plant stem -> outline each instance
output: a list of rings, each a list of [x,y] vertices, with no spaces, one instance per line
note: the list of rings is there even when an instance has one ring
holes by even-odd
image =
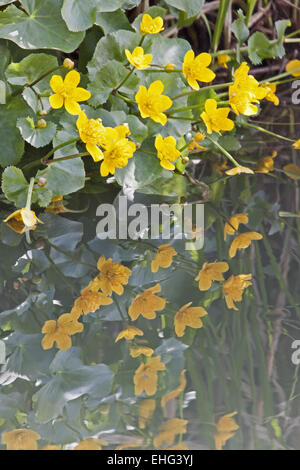
[[[222,147],[219,143],[214,140],[209,136],[207,134],[206,138],[212,142],[229,160],[236,166],[239,167],[240,165],[229,152]]]
[[[270,82],[277,81],[277,80],[288,76],[298,72],[300,73],[300,67],[298,67],[293,70],[279,74],[267,79],[265,79],[259,82],[261,84],[268,82]],[[295,78],[297,78],[296,76]]]
[[[26,84],[21,88],[12,93],[12,95],[10,96],[14,97],[18,95],[23,92],[24,89],[28,87],[30,88],[32,87],[47,76],[60,68],[62,66],[56,66],[56,67],[51,69],[32,82],[28,84]]]
[[[33,176],[30,180],[27,197],[25,209],[29,211],[31,210],[31,205],[32,195],[35,178]],[[26,240],[28,244],[31,244],[30,232],[26,230],[25,234]]]
[[[112,92],[112,94],[116,94],[117,91],[122,87],[132,74],[134,72],[135,68],[134,65],[131,70],[129,72],[121,82]]]
[[[233,82],[229,82],[227,83],[226,83],[211,85],[204,87],[199,90],[190,90],[174,96],[175,97],[171,97],[171,98],[173,101],[179,98],[193,94],[197,93],[201,93],[202,91],[206,91],[210,89],[216,90],[219,89],[225,88],[233,84]]]
[[[275,133],[259,126],[252,124],[248,123],[244,123],[244,126],[247,127],[253,128],[257,130],[265,133],[276,137],[283,140],[290,142],[294,142],[294,140],[281,135]]]
[[[43,159],[43,163],[46,165],[48,165],[54,163],[60,162],[62,161],[69,160],[85,156],[90,155],[89,152],[84,152],[76,154],[75,154],[58,158],[56,158],[48,160]]]

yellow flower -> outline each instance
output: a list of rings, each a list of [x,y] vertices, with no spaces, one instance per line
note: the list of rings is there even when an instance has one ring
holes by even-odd
[[[67,210],[63,203],[63,196],[60,196],[52,198],[51,203],[45,208],[45,212],[48,213],[52,213],[56,215],[62,213],[66,212]]]
[[[130,348],[130,356],[134,358],[138,357],[141,355],[145,355],[146,357],[150,357],[153,355],[154,351],[152,348],[144,346],[135,346],[137,347]]]
[[[294,164],[288,164],[283,167],[284,172],[288,175],[287,176],[291,178],[291,179],[298,180],[300,177],[300,168],[298,165]]]
[[[204,150],[206,148],[204,147],[199,145],[199,141],[200,142],[205,139],[205,135],[203,133],[199,132],[198,131],[194,137],[194,139],[190,142],[188,146],[188,150],[194,150],[195,148],[200,150]]]
[[[40,439],[40,435],[36,432],[32,430],[28,429],[24,429],[20,428],[21,429],[15,429],[11,431],[6,432],[2,434],[2,444],[6,444],[6,450],[37,450],[37,440]]]
[[[253,103],[260,103],[258,102],[267,96],[268,90],[260,86],[257,80],[252,75],[248,75],[249,67],[246,62],[243,62],[234,74],[234,81],[233,85],[229,86],[229,102],[231,107],[236,114],[243,114],[247,116],[250,116],[257,113],[258,109]]]
[[[237,414],[237,412],[232,412],[234,413],[227,414],[220,418],[216,425],[217,431],[218,432],[214,435],[215,443],[216,450],[221,450],[227,441],[229,439],[234,436],[235,432],[239,429],[239,427],[232,417],[233,416]]]
[[[126,137],[130,132],[128,125],[122,125],[115,128],[106,128],[105,140],[102,144],[105,150],[104,152],[103,159],[100,170],[101,176],[107,176],[110,172],[110,174],[114,174],[116,168],[122,168],[126,166],[129,158],[131,158],[136,150],[136,146],[133,142],[129,141]]]
[[[240,274],[242,275],[232,276],[223,283],[223,294],[224,294],[227,307],[230,309],[239,310],[233,302],[241,301],[244,289],[251,285],[251,281],[252,275],[250,274]]]
[[[230,216],[229,223],[226,222],[224,228],[224,240],[226,240],[226,235],[228,234],[233,236],[238,229],[240,223],[247,224],[248,222],[248,215],[245,213],[241,213]]]
[[[296,59],[288,62],[286,66],[286,70],[287,72],[291,72],[292,71],[300,68],[300,60]],[[300,76],[300,70],[296,71],[298,72],[292,73],[292,76],[296,77]]]
[[[55,93],[49,97],[49,101],[52,108],[57,109],[61,108],[64,105],[67,112],[73,115],[78,115],[81,111],[80,105],[77,103],[88,100],[91,96],[90,92],[82,88],[78,87],[80,80],[80,75],[76,70],[72,70],[68,72],[64,79],[59,75],[53,75],[50,80],[50,86]]]
[[[228,68],[227,63],[230,59],[230,56],[227,54],[220,54],[222,55],[218,55],[217,60],[219,65],[225,68]]]
[[[226,160],[222,160],[224,161],[214,163],[214,168],[217,172],[218,174],[222,175],[223,173],[222,171],[227,169],[228,167],[228,162]]]
[[[99,309],[103,305],[108,305],[112,304],[112,299],[107,296],[101,292],[97,292],[90,290],[85,289],[82,293],[80,297],[75,300],[72,312],[73,311],[79,315],[83,314],[86,315],[90,313],[94,312]]]
[[[185,374],[186,370],[183,370],[180,375],[180,376],[179,380],[180,384],[176,389],[163,396],[161,400],[161,407],[165,407],[167,402],[175,398],[181,394],[184,390],[186,386],[187,381],[186,383]]]
[[[121,339],[124,338],[129,341],[130,341],[136,336],[143,336],[144,333],[139,329],[133,326],[128,326],[128,327],[120,332],[115,340],[115,342],[117,342]]]
[[[107,446],[108,444],[105,440],[101,439],[91,438],[87,438],[74,447],[73,450],[101,450],[102,448],[102,446]]]
[[[170,244],[164,244],[160,245],[156,253],[154,258],[151,263],[151,269],[152,273],[156,273],[160,267],[163,268],[167,268],[171,266],[173,259],[173,258],[177,253],[174,248],[170,247]]]
[[[70,336],[79,332],[83,331],[83,324],[78,322],[76,316],[71,314],[72,313],[68,313],[60,316],[57,321],[53,320],[46,321],[42,329],[42,331],[45,335],[42,341],[42,346],[44,350],[49,349],[53,347],[54,342],[56,342],[57,346],[60,350],[67,350],[72,346],[72,342]]]
[[[152,319],[156,318],[156,312],[164,309],[166,304],[166,300],[156,295],[154,295],[162,290],[160,284],[156,284],[156,285],[150,288],[145,290],[142,294],[137,295],[131,304],[129,308],[128,313],[132,321],[134,321],[141,315],[147,319]]]
[[[142,363],[135,372],[134,379],[135,391],[135,395],[139,395],[145,391],[148,396],[155,395],[157,388],[157,383],[158,379],[157,372],[160,371],[165,370],[165,364],[161,362],[161,356],[157,356],[149,359],[146,364]]]
[[[44,223],[39,220],[36,216],[35,212],[29,209],[23,208],[16,211],[9,215],[4,221],[11,229],[18,233],[22,234],[31,230],[35,230],[38,223]]]
[[[261,158],[257,163],[255,172],[258,173],[269,173],[269,172],[274,170],[274,159],[277,155],[277,151],[273,151],[272,155]]]
[[[231,259],[235,256],[238,249],[244,249],[250,246],[252,240],[259,240],[263,238],[262,235],[256,232],[245,232],[247,233],[242,233],[236,236],[236,237],[232,242],[229,251],[229,255]]]
[[[160,165],[164,168],[168,170],[175,170],[175,165],[171,163],[177,160],[180,155],[180,151],[176,147],[176,141],[174,137],[170,136],[164,138],[159,134],[155,140],[155,147],[157,151],[157,155],[160,160]]]
[[[81,140],[86,144],[86,150],[90,153],[94,160],[96,162],[100,161],[104,156],[102,151],[98,146],[103,144],[105,138],[106,130],[102,123],[101,119],[88,119],[84,111],[80,111],[78,119],[76,124],[80,135]]]
[[[275,95],[276,91],[276,85],[272,83],[267,82],[262,84],[261,85],[262,88],[267,90],[267,94],[264,98],[271,102],[276,106],[278,106],[279,102],[279,98]]]
[[[145,429],[147,422],[150,421],[155,410],[156,406],[156,401],[153,399],[144,399],[141,403],[139,407],[139,418],[138,425],[140,429]]]
[[[164,87],[163,83],[159,80],[152,82],[147,91],[146,87],[141,85],[138,92],[135,97],[138,104],[139,110],[143,119],[149,117],[156,122],[165,125],[167,121],[167,116],[163,112],[171,107],[173,103],[171,99],[167,96],[162,94]]]
[[[239,175],[243,173],[248,174],[254,174],[254,171],[247,167],[241,166],[236,166],[224,172],[226,173],[226,174],[231,176],[234,175]]]
[[[173,443],[177,434],[182,434],[186,433],[186,428],[188,421],[183,419],[177,418],[170,419],[160,427],[160,433],[154,438],[153,443],[156,448],[160,447],[164,441],[168,445],[174,444]]]
[[[208,290],[211,286],[213,281],[223,281],[224,278],[222,273],[228,271],[230,266],[225,262],[216,262],[212,263],[205,263],[195,279],[197,281],[199,281],[199,289],[202,291]]]
[[[217,101],[213,99],[207,99],[205,102],[205,111],[201,112],[201,117],[205,124],[208,132],[210,135],[213,131],[218,133],[222,130],[225,131],[229,131],[233,129],[235,123],[231,119],[227,118],[231,108],[226,107],[217,109]]]
[[[201,328],[203,325],[202,321],[200,318],[207,315],[207,313],[204,308],[200,307],[189,307],[193,302],[189,302],[182,307],[180,309],[176,314],[174,320],[175,329],[176,335],[180,337],[184,335],[186,326],[194,328]]]
[[[101,256],[99,260],[97,265],[100,272],[98,278],[99,276],[99,285],[104,294],[110,296],[114,290],[118,295],[123,294],[124,290],[122,285],[126,285],[128,283],[128,279],[131,274],[131,270],[117,262],[112,262],[112,259],[110,258],[106,260],[104,256]]]
[[[204,83],[211,82],[215,77],[215,73],[208,69],[212,59],[209,53],[202,53],[195,57],[193,50],[190,50],[185,54],[183,66],[183,74],[187,80],[190,86],[195,90],[199,90],[199,85],[197,81],[206,82]]]
[[[128,60],[133,66],[140,70],[144,70],[148,68],[149,68],[150,65],[152,60],[152,55],[150,54],[144,54],[144,49],[141,47],[137,47],[133,50],[132,54],[128,49],[125,49],[125,53]]]
[[[300,149],[300,139],[299,139],[292,144],[295,149]]]
[[[142,35],[151,34],[156,34],[164,30],[163,25],[163,19],[160,17],[153,18],[148,14],[144,14],[142,18],[142,21],[140,27],[140,32]]]

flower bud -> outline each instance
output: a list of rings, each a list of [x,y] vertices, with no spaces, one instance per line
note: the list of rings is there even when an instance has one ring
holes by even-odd
[[[40,177],[37,181],[38,186],[42,187],[46,185],[47,183],[47,179],[43,177]]]
[[[189,158],[187,157],[183,157],[182,160],[183,164],[185,164],[185,165],[189,162]]]
[[[49,113],[47,111],[43,109],[44,110],[40,110],[38,114],[41,116],[45,116]]]
[[[164,68],[166,69],[164,70],[171,71],[175,69],[175,65],[172,63],[168,63]]]
[[[48,127],[47,126],[47,122],[43,119],[39,119],[36,124],[36,127],[40,129]]]
[[[67,58],[66,58],[63,63],[63,66],[69,70],[73,69],[75,64],[74,63],[71,59]]]

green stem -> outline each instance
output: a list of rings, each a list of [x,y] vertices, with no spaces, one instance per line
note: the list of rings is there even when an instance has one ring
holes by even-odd
[[[190,90],[174,96],[175,97],[171,97],[171,98],[173,101],[179,98],[193,94],[197,93],[201,93],[202,91],[206,91],[210,89],[216,90],[219,89],[226,88],[234,83],[232,82],[228,82],[226,83],[211,85],[204,87],[199,90]]]
[[[156,157],[156,153],[146,150],[139,148],[138,151],[141,152],[151,155],[155,155]]]
[[[261,132],[263,132],[269,135],[271,135],[283,140],[290,142],[294,142],[294,140],[281,135],[275,133],[259,126],[253,124],[247,123],[242,124],[246,127],[254,128],[255,129]]]
[[[75,154],[58,158],[57,159],[53,159],[47,160],[43,159],[43,163],[46,165],[48,165],[54,163],[60,162],[62,161],[69,160],[85,156],[90,155],[89,152],[83,152],[81,153]]]
[[[121,93],[118,92],[114,95],[121,99],[130,104],[136,104],[136,101],[126,97],[121,94]]]
[[[300,67],[297,68],[288,72],[286,72],[279,74],[267,79],[265,79],[259,82],[261,84],[268,82],[271,82],[276,81],[282,78],[284,78],[295,73],[300,72]],[[297,78],[296,76],[295,78]]]
[[[209,136],[207,134],[206,138],[212,142],[229,160],[236,166],[239,167],[240,165],[229,152],[222,147],[219,143],[214,140]]]
[[[135,68],[134,65],[131,70],[129,72],[121,82],[112,92],[114,94],[122,87],[132,74],[134,72]]]
[[[30,211],[31,209],[31,205],[32,195],[35,178],[31,178],[28,190],[27,198],[26,203],[26,207],[25,205],[26,210]],[[26,230],[25,234],[26,240],[28,244],[31,244],[30,232]]]
[[[123,321],[126,322],[126,319],[122,311],[118,302],[115,294],[113,292],[112,296],[113,300],[115,303],[117,307],[119,313]]]
[[[60,68],[62,66],[56,66],[56,67],[51,69],[32,82],[28,84],[26,84],[21,88],[12,93],[12,95],[10,96],[14,97],[18,95],[23,92],[24,89],[28,87],[30,88],[32,87],[47,76]]]

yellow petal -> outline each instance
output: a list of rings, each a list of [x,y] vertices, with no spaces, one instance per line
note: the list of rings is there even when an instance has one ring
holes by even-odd
[[[103,152],[101,150],[97,145],[89,143],[87,143],[86,146],[87,151],[90,153],[93,158],[94,161],[97,162],[104,158]]]
[[[70,99],[65,99],[65,108],[69,114],[70,113],[72,115],[78,115],[81,113],[81,109],[79,104],[75,101]]]
[[[64,103],[64,100],[62,96],[57,94],[54,94],[49,97],[50,106],[54,109],[58,109],[62,107]]]
[[[56,93],[60,92],[63,86],[63,80],[61,76],[59,75],[53,75],[50,80],[50,86],[55,93]]]
[[[72,70],[66,74],[64,81],[64,85],[67,87],[72,87],[76,88],[80,82],[80,75],[76,70]]]

